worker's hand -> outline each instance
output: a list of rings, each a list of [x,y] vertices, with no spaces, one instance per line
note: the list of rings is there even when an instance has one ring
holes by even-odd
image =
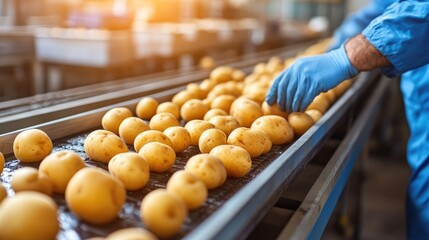
[[[275,80],[266,97],[267,103],[271,105],[277,103],[282,110],[286,110],[287,112],[304,111],[307,107],[318,94],[326,91],[334,87],[344,80],[348,79],[358,74],[358,72],[349,61],[347,54],[343,46],[340,48],[324,54],[312,57],[308,57],[299,59],[289,68],[282,72]]]

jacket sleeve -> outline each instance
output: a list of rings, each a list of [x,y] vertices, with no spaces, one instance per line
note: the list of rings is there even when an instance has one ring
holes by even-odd
[[[362,34],[366,37],[373,46],[377,49],[392,63],[393,67],[383,68],[382,72],[388,76],[392,77],[427,64],[429,63],[429,1],[399,1],[389,6],[382,15],[373,20],[365,29]]]

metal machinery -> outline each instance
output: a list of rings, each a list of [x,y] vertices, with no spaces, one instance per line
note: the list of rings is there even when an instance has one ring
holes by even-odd
[[[190,213],[180,232],[174,239],[241,239],[254,237],[265,215],[278,208],[280,213],[275,231],[264,235],[265,238],[298,239],[319,239],[356,164],[373,128],[390,80],[380,77],[377,73],[369,72],[360,75],[349,90],[331,106],[319,121],[302,136],[290,144],[273,147],[269,153],[253,159],[252,171],[243,178],[235,179],[229,178],[224,185],[209,192],[209,197],[203,207]],[[12,145],[16,135],[25,129],[37,128],[46,132],[54,142],[54,151],[69,149],[76,151],[83,157],[88,165],[106,167],[87,158],[83,149],[83,141],[90,131],[101,128],[101,119],[105,112],[114,107],[123,106],[134,109],[142,96],[151,96],[162,102],[168,100],[188,83],[201,81],[208,75],[208,71],[193,71],[182,75],[175,71],[174,75],[154,76],[153,82],[144,87],[137,83],[143,79],[131,79],[127,88],[107,84],[103,87],[94,88],[94,93],[70,94],[70,99],[63,103],[60,96],[46,107],[21,114],[0,117],[1,127],[6,126],[0,133],[0,151],[4,153],[7,161],[2,177],[3,184],[8,187],[12,172],[23,165],[13,157]],[[182,169],[187,159],[198,152],[197,148],[192,147],[178,155],[173,169],[161,174],[152,173],[150,182],[142,191],[127,192],[127,200],[117,220],[105,226],[97,226],[78,221],[66,206],[63,196],[55,195],[54,198],[59,206],[59,218],[61,222],[61,230],[58,239],[80,239],[107,234],[115,229],[132,226],[143,226],[139,218],[138,209],[143,196],[155,188],[164,187],[169,177],[175,170]],[[249,72],[255,63],[268,60],[273,54],[284,57],[293,56],[308,45],[302,45],[246,57],[247,60],[237,59],[227,64]],[[308,169],[318,169],[312,179],[303,177]],[[28,109],[33,104],[29,101],[21,106]],[[43,120],[40,122],[30,122],[39,117]],[[20,125],[13,130],[13,122]],[[38,164],[29,164],[36,168]],[[168,86],[162,81],[169,81]],[[8,111],[5,107],[2,111]]]

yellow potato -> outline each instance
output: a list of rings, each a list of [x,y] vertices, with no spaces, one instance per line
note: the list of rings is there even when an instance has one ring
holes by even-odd
[[[247,98],[252,100],[260,104],[265,101],[265,97],[267,93],[269,86],[264,86],[258,83],[259,84],[254,83],[256,84],[247,85],[249,86],[244,87],[243,92],[243,96],[247,97]]]
[[[190,210],[196,209],[202,206],[207,199],[208,191],[206,186],[203,181],[193,174],[189,172],[183,170],[179,170],[172,175],[169,180],[166,187],[167,191],[172,192],[180,196]]]
[[[43,194],[35,192],[19,192],[15,196],[5,199],[0,206],[0,239],[56,239],[56,236],[60,229],[59,222],[57,215],[57,206],[51,198]]]
[[[151,142],[146,144],[140,149],[138,153],[142,158],[146,160],[149,166],[149,170],[153,172],[164,172],[170,169],[173,165],[175,163],[176,157],[175,151],[168,145],[162,143],[156,142]]]
[[[202,81],[199,86],[201,87],[199,88],[208,93],[209,92],[214,88],[215,85],[216,87],[216,82],[213,81],[209,79],[206,79]]]
[[[147,120],[150,120],[156,113],[157,107],[158,109],[158,104],[159,104],[157,100],[153,98],[149,97],[143,97],[139,102],[136,107],[136,115],[140,118]]]
[[[0,151],[0,176],[4,168],[5,163],[5,159],[2,153]]]
[[[53,185],[53,190],[54,192],[63,194],[64,193],[68,183],[74,174],[81,169],[85,167],[85,163],[83,159],[76,153],[70,150],[64,150],[57,152],[53,153],[46,157],[41,163],[39,167],[39,172],[46,174],[51,181]]]
[[[269,136],[273,145],[279,145],[287,143],[292,141],[294,132],[292,128],[285,118],[279,116],[273,115],[266,115],[268,116],[263,116],[255,120],[252,125],[250,129],[257,129],[262,131],[269,135]]]
[[[180,108],[178,104],[171,102],[163,102],[158,106],[156,114],[157,113],[168,112],[172,114],[177,118],[175,119],[180,119]]]
[[[13,145],[13,149],[15,157],[21,161],[26,163],[43,161],[42,160],[51,153],[53,146],[52,142],[48,135],[44,132],[40,130],[36,129],[32,129],[30,130],[26,130],[18,134],[14,140]]]
[[[306,132],[310,127],[314,125],[314,121],[313,120],[310,116],[305,113],[299,112],[294,112],[289,114],[288,119],[289,124],[290,124],[293,129],[294,133],[294,135],[299,136],[300,136]]]
[[[268,153],[271,149],[273,144],[269,135],[265,133],[266,134],[264,134],[260,136],[264,138],[265,139],[261,141],[264,143],[265,143],[265,148],[263,152],[261,153],[263,154]]]
[[[333,89],[337,98],[338,98],[342,95],[351,87],[353,83],[352,80],[349,79],[342,82],[335,87]]]
[[[113,108],[106,112],[102,118],[102,125],[103,129],[110,131],[116,134],[117,135],[119,135],[119,127],[122,121],[128,117],[132,117],[132,112],[127,108],[123,107],[119,107],[117,108]]]
[[[129,117],[122,121],[122,122],[119,127],[119,136],[128,144],[133,144],[135,139],[137,135],[145,131],[150,130],[150,127],[146,122],[139,118],[135,117]]]
[[[203,120],[208,121],[213,117],[216,116],[227,116],[228,114],[228,113],[221,109],[216,109],[217,108],[213,109],[210,109],[204,116]]]
[[[216,116],[212,118],[208,121],[212,124],[218,129],[219,129],[224,132],[227,137],[228,137],[233,130],[239,127],[240,127],[240,125],[238,121],[235,117],[231,116]]]
[[[172,147],[173,147],[173,145],[169,138],[162,132],[155,130],[148,130],[138,135],[135,139],[134,144],[134,148],[136,152],[139,152],[142,147],[146,144],[150,142],[158,142],[166,144]]]
[[[229,136],[226,142],[231,145],[235,145],[243,148],[247,150],[251,157],[257,157],[264,153],[267,147],[267,138],[263,134],[267,134],[259,130],[255,129],[251,129],[243,127],[241,127],[234,130]]]
[[[28,191],[36,191],[48,195],[52,195],[53,189],[53,184],[50,178],[43,172],[39,172],[36,168],[30,167],[24,167],[19,169],[14,172],[10,183],[12,188],[15,192]]]
[[[274,104],[270,106],[267,102],[264,101],[262,105],[262,110],[265,116],[266,115],[275,115],[280,116],[286,119],[287,119],[288,113],[284,111],[281,111],[277,104]]]
[[[152,118],[150,121],[149,125],[152,130],[157,130],[162,132],[163,131],[169,127],[175,126],[179,126],[180,124],[176,117],[172,114],[167,112],[162,112],[164,113],[159,113],[152,117]]]
[[[213,99],[210,106],[212,109],[216,109],[216,108],[224,110],[225,112],[229,112],[232,104],[236,98],[235,96],[231,95],[219,95]]]
[[[305,113],[310,116],[313,120],[315,122],[316,122],[321,118],[323,114],[319,111],[315,109],[310,109],[312,110],[306,110]]]
[[[85,151],[89,158],[93,160],[105,163],[108,163],[112,157],[119,153],[128,152],[127,146],[123,140],[112,132],[104,130],[95,130],[88,135],[84,142],[84,147]]]
[[[215,68],[210,74],[210,79],[216,83],[219,83],[226,82],[232,79],[232,74],[234,69],[228,66],[222,66]]]
[[[148,163],[139,154],[132,152],[122,153],[118,154],[112,158],[108,165],[108,169],[111,175],[115,177],[121,181],[126,189],[132,191],[137,190],[142,188],[146,185],[149,180],[149,176],[150,176]]]
[[[190,146],[191,142],[191,136],[189,132],[184,127],[178,126],[173,126],[175,127],[170,127],[166,129],[163,133],[169,138],[172,143],[172,146],[175,152],[177,153],[181,152],[185,150]]]
[[[133,228],[126,228],[118,230],[109,234],[106,238],[106,240],[157,240],[157,237],[149,231],[145,229],[136,227],[131,227]]]
[[[192,99],[196,99],[199,97],[193,93],[190,92],[185,90],[180,91],[180,92],[173,96],[172,101],[174,103],[175,103],[181,108],[184,103]]]
[[[174,193],[166,191],[165,189],[156,189],[145,196],[141,204],[140,213],[141,219],[148,228],[154,233],[158,236],[162,238],[166,238],[174,236],[180,229],[186,218],[188,213],[186,205],[182,199]]]
[[[331,104],[334,103],[337,97],[335,92],[332,88],[331,90],[329,90],[325,93],[323,93],[330,102]]]
[[[225,182],[227,174],[226,175],[226,170],[221,160],[217,157],[212,155],[206,154],[197,154],[190,158],[186,164],[184,170],[193,174],[202,180],[208,189],[213,189],[220,186]]]
[[[77,215],[80,219],[93,224],[105,224],[114,220],[124,204],[126,197],[126,192],[124,186],[119,180],[112,176],[106,171],[99,168],[90,167],[79,170],[71,179],[66,189],[65,198],[67,204],[71,211]]]
[[[253,70],[253,74],[254,73],[262,74],[267,72],[266,68],[266,64],[264,63],[259,63],[256,65],[255,66]]]
[[[238,99],[234,101],[233,105],[231,107],[230,114],[236,118],[242,127],[250,127],[253,122],[254,121],[258,118],[264,115],[263,114],[261,107],[255,102],[249,99],[243,98],[238,98]]]
[[[203,119],[205,114],[209,111],[209,107],[200,100],[196,99],[192,99],[183,104],[180,111],[182,119],[187,122],[192,120],[199,119]]]
[[[198,99],[202,99],[206,97],[208,93],[208,91],[206,91],[200,88],[200,86],[196,83],[191,83],[187,85],[186,91],[191,92],[189,93],[196,95]]]
[[[211,69],[215,67],[215,62],[213,58],[209,56],[204,56],[204,57],[200,59],[199,64],[199,66],[203,69]]]
[[[242,70],[236,69],[232,72],[232,80],[237,81],[243,81],[246,76],[246,75]]]
[[[185,126],[186,130],[187,129],[191,136],[191,145],[198,146],[199,142],[199,139],[202,133],[206,130],[212,128],[214,128],[214,125],[207,121],[201,120],[191,120],[193,121],[189,121]]]
[[[7,196],[7,192],[5,187],[1,184],[0,185],[0,204]]]
[[[236,82],[226,82],[228,83],[224,83],[217,85],[208,93],[207,98],[212,100],[213,99],[218,96],[223,95],[232,95],[238,97],[241,95],[241,90],[237,87]]]
[[[238,146],[230,145],[221,145],[214,148],[210,151],[210,155],[218,157],[222,162],[225,167],[228,176],[237,178],[245,176],[249,172],[251,168],[252,164],[251,156],[249,154],[245,149]]]
[[[330,107],[330,103],[326,96],[321,94],[319,94],[319,95],[315,97],[311,104],[308,106],[306,110],[310,110],[314,109],[320,111],[322,114],[326,112],[326,110]]]
[[[225,133],[221,130],[214,128],[210,129],[208,129],[204,131],[201,135],[199,139],[199,146],[200,152],[205,153],[209,153],[213,148],[217,146],[226,144],[226,137]]]

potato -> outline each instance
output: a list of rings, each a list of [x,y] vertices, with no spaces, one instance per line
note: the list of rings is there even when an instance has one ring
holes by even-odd
[[[158,106],[156,114],[157,113],[168,112],[172,114],[179,120],[180,118],[180,108],[178,104],[171,102],[163,102]]]
[[[235,69],[232,73],[232,80],[237,81],[243,81],[246,76],[245,72],[241,71],[243,70]]]
[[[201,120],[191,120],[193,121],[189,121],[185,126],[186,130],[187,129],[191,136],[191,145],[198,146],[199,142],[199,139],[202,133],[206,130],[212,128],[214,128],[214,125],[207,121]]]
[[[204,131],[201,135],[199,139],[199,146],[200,152],[204,153],[208,153],[215,147],[221,145],[226,144],[226,136],[224,132],[218,129],[214,128],[210,129],[208,129]]]
[[[228,113],[221,109],[216,109],[217,108],[213,109],[210,109],[204,116],[203,120],[208,121],[213,117],[216,116],[227,116],[228,114]]]
[[[112,158],[108,165],[108,169],[111,175],[115,177],[121,181],[127,190],[134,191],[142,188],[146,185],[149,180],[150,173],[149,172],[149,166],[146,160],[142,158],[139,154],[133,152],[124,153],[118,154]]]
[[[112,176],[106,171],[99,168],[90,167],[79,170],[71,179],[66,189],[65,198],[67,204],[71,211],[77,215],[80,219],[93,224],[105,224],[114,220],[124,204],[126,197],[126,192],[124,186],[119,180]]]
[[[210,69],[215,67],[215,62],[213,58],[209,56],[205,56],[201,58],[199,62],[199,66],[203,69]]]
[[[53,153],[46,157],[41,163],[39,167],[39,172],[44,173],[49,178],[53,185],[53,190],[54,192],[63,194],[69,181],[76,172],[85,167],[85,163],[83,159],[76,153],[70,150],[64,150],[57,152]]]
[[[230,114],[236,118],[242,127],[250,127],[253,122],[254,121],[258,118],[264,115],[263,114],[261,107],[255,102],[249,99],[243,98],[239,98],[237,99],[236,99],[231,107]]]
[[[85,151],[89,158],[93,160],[105,163],[108,163],[112,157],[119,153],[128,152],[127,146],[123,140],[112,132],[104,130],[95,130],[88,135],[84,142],[84,147]]]
[[[138,135],[135,139],[134,144],[134,148],[136,152],[140,152],[138,151],[146,144],[150,142],[158,142],[166,144],[172,147],[173,145],[169,138],[166,135],[159,131],[155,130],[148,130]]]
[[[164,189],[156,189],[148,194],[144,197],[141,204],[140,213],[141,219],[148,228],[154,233],[158,236],[162,238],[166,238],[174,236],[180,229],[186,218],[188,213],[186,206],[183,200],[177,195],[175,193],[169,192]]]
[[[43,194],[35,192],[19,192],[15,196],[5,199],[0,206],[0,239],[56,239],[56,236],[60,229],[59,222],[57,216],[57,207],[53,199]]]
[[[147,120],[149,120],[155,115],[159,104],[157,100],[153,98],[149,97],[143,97],[138,103],[136,107],[136,115],[140,118]]]
[[[172,143],[173,150],[177,153],[181,152],[187,149],[191,144],[191,136],[189,132],[184,127],[178,126],[173,126],[175,127],[170,127],[166,129],[163,133],[169,138]]]
[[[30,167],[24,167],[19,169],[14,172],[10,183],[12,188],[15,192],[28,191],[34,191],[46,194],[47,195],[52,195],[53,189],[53,184],[50,178],[43,172],[39,172],[36,168]]]
[[[224,83],[217,85],[208,93],[207,98],[212,100],[216,97],[222,95],[232,95],[238,97],[241,95],[241,90],[237,87],[236,82],[230,82],[232,83],[226,82],[228,83]]]
[[[2,153],[0,151],[0,176],[4,168],[5,163],[5,159]]]
[[[38,162],[43,160],[47,156],[51,153],[53,146],[52,142],[48,135],[44,132],[38,129],[32,129],[30,130],[26,130],[18,134],[14,140],[13,145],[13,149],[15,157],[22,162],[28,163],[33,162]]]
[[[218,129],[219,129],[224,132],[227,137],[228,137],[233,130],[239,127],[240,127],[240,125],[238,121],[235,117],[231,116],[216,116],[212,118],[208,121],[212,124]]]
[[[197,154],[189,159],[185,166],[185,171],[190,172],[195,175],[203,181],[208,189],[213,189],[220,186],[225,182],[227,174],[226,175],[226,170],[222,162],[218,157],[207,154]]]
[[[131,228],[126,228],[117,230],[109,234],[106,238],[106,240],[157,240],[157,237],[149,231],[145,229],[137,227],[133,227]]]
[[[199,119],[203,119],[205,114],[209,111],[209,107],[200,100],[196,99],[192,99],[183,104],[183,105],[180,110],[180,113],[183,120],[187,122],[192,120]]]
[[[190,92],[185,90],[180,91],[180,92],[173,96],[172,101],[174,103],[175,103],[181,108],[184,103],[192,99],[196,99],[199,97],[193,93]]]
[[[316,122],[321,118],[323,114],[319,111],[315,109],[310,109],[312,110],[306,110],[305,113],[310,116],[313,120],[315,122]]]
[[[206,91],[200,88],[200,86],[196,83],[191,83],[187,85],[186,91],[190,92],[190,93],[195,95],[196,97],[197,95],[197,99],[202,99],[206,97],[208,93],[208,91]]]
[[[262,74],[267,72],[266,68],[266,64],[264,63],[260,63],[256,64],[253,70],[254,73],[257,73]]]
[[[127,108],[123,107],[119,107],[117,108],[113,108],[106,112],[102,118],[102,125],[103,129],[110,131],[116,134],[117,135],[119,135],[119,127],[123,120],[129,117],[132,117],[132,112]]]
[[[342,95],[351,87],[353,83],[352,80],[349,79],[342,82],[335,87],[333,89],[337,98],[338,98]]]
[[[291,142],[293,139],[293,135],[294,133],[292,128],[285,118],[279,116],[271,115],[266,115],[268,116],[263,116],[255,120],[252,125],[250,129],[257,129],[262,131],[269,135],[269,136],[273,145],[279,145]]]
[[[210,155],[218,157],[222,162],[225,167],[228,176],[237,178],[245,176],[249,172],[251,168],[252,164],[251,156],[249,154],[245,149],[238,146],[230,145],[221,145],[214,148],[210,151]]]
[[[267,134],[259,130],[255,129],[251,129],[243,127],[241,127],[234,130],[229,136],[226,142],[231,145],[235,145],[243,148],[248,151],[251,157],[257,157],[264,153],[267,147],[267,139],[262,135]]]
[[[222,66],[215,68],[210,74],[210,79],[216,83],[219,83],[226,82],[232,79],[233,68],[228,66]]]
[[[173,165],[175,163],[176,157],[175,151],[168,145],[162,143],[156,142],[151,142],[146,144],[139,150],[138,154],[146,160],[149,166],[149,170],[153,172],[157,172],[159,173],[164,172],[170,169]]]
[[[274,104],[270,106],[267,102],[264,101],[262,105],[262,110],[264,115],[276,115],[284,118],[287,119],[288,113],[285,111],[281,111],[277,104]]]
[[[236,98],[235,96],[231,95],[222,95],[215,97],[212,101],[210,107],[213,109],[217,108],[220,109],[224,110],[225,112],[229,112],[232,104]]]
[[[265,148],[263,152],[261,153],[263,154],[268,153],[271,149],[273,144],[269,135],[265,133],[264,134],[260,136],[264,138],[263,139],[262,142],[265,143]]]
[[[216,82],[213,81],[209,79],[206,79],[202,81],[199,86],[201,87],[199,88],[208,93],[209,92],[214,88],[215,85],[216,87]]]
[[[288,119],[289,123],[293,129],[294,133],[294,135],[299,136],[300,136],[306,132],[314,123],[313,119],[308,115],[306,113],[298,112],[294,112],[289,114]]]
[[[332,105],[336,100],[337,98],[335,91],[332,89],[331,89],[326,92],[322,94],[325,95],[325,96],[329,101]]]
[[[193,174],[189,172],[183,170],[179,170],[172,175],[169,180],[166,187],[167,191],[172,192],[180,196],[190,210],[196,209],[202,206],[207,199],[208,191],[206,186],[203,181]]]
[[[265,101],[265,97],[267,93],[269,87],[258,83],[255,83],[244,87],[243,92],[243,96],[247,97],[247,98],[252,100],[258,103],[258,105]]]
[[[135,139],[137,135],[143,132],[151,129],[149,125],[146,122],[139,118],[135,117],[129,117],[122,121],[122,122],[119,127],[119,136],[128,144],[133,144]]]
[[[322,114],[325,113],[328,108],[329,108],[330,104],[329,100],[324,95],[320,94],[319,95],[315,97],[311,104],[308,106],[306,110],[310,110],[314,109],[320,111]]]
[[[175,126],[179,126],[180,124],[176,117],[172,114],[167,112],[162,112],[164,113],[159,113],[154,116],[150,121],[149,125],[152,130],[157,130],[162,132],[163,131],[169,127]]]
[[[1,184],[0,185],[0,203],[6,198],[8,194],[7,195],[7,191],[5,187]]]

